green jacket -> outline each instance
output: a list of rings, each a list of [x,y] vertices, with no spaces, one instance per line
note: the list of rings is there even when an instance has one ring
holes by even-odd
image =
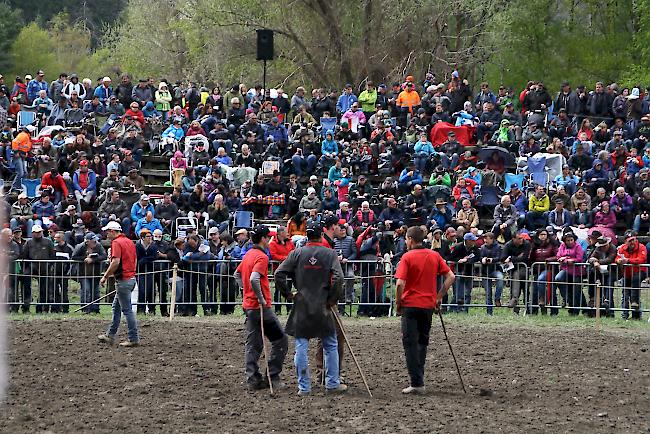
[[[374,112],[376,104],[377,98],[377,92],[375,88],[371,91],[365,90],[360,94],[357,101],[361,104],[361,108],[363,112]]]
[[[429,183],[430,186],[437,185],[445,185],[443,186],[451,187],[451,178],[449,174],[450,173],[445,173],[442,177],[441,182],[438,182],[435,172],[430,176]]]

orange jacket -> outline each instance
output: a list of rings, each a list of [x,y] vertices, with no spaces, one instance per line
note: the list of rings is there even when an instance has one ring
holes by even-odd
[[[20,151],[27,154],[32,150],[32,144],[31,137],[29,133],[22,131],[24,132],[20,132],[12,142],[12,151]]]
[[[396,106],[404,108],[408,108],[410,113],[414,113],[414,107],[420,106],[421,102],[419,94],[415,91],[411,91],[403,90],[399,95],[396,101]]]
[[[647,260],[647,251],[645,246],[636,239],[636,247],[631,251],[628,250],[627,242],[618,247],[617,261],[622,258],[626,258],[628,260],[628,264],[632,264],[636,265],[641,264],[645,264]],[[642,267],[630,265],[623,266],[625,276],[627,277],[647,271],[647,267]]]

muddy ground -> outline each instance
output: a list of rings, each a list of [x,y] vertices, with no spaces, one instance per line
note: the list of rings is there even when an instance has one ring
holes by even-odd
[[[476,325],[463,321],[449,321],[448,328],[469,392],[463,394],[439,324],[434,325],[427,366],[427,395],[420,397],[402,396],[400,390],[408,384],[397,320],[347,320],[345,324],[353,346],[369,380],[375,398],[370,400],[348,355],[343,372],[352,390],[345,396],[332,397],[315,387],[311,397],[299,398],[292,363],[293,345],[285,363],[286,387],[273,399],[264,391],[254,393],[243,390],[243,319],[237,318],[177,319],[172,323],[161,320],[140,321],[143,346],[133,349],[112,348],[95,341],[107,322],[88,319],[10,321],[9,328],[11,383],[7,402],[0,409],[0,433],[37,432],[216,432],[221,433],[268,432],[390,432],[558,432],[650,432],[650,329],[609,329],[598,335],[593,329],[504,325]]]

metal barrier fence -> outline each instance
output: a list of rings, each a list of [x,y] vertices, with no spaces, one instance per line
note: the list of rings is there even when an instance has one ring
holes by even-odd
[[[484,309],[491,315],[495,309],[510,308],[525,315],[538,313],[555,315],[564,308],[572,315],[580,314],[612,316],[619,311],[623,318],[640,318],[642,312],[650,312],[650,282],[647,265],[612,265],[596,267],[583,263],[569,265],[557,263],[519,263],[507,268],[501,265],[459,264],[448,262],[458,278],[443,301],[443,310],[467,313],[471,309]],[[137,287],[131,300],[139,313],[168,315],[173,305],[178,316],[197,316],[200,306],[204,315],[233,313],[242,300],[242,294],[233,276],[240,260],[212,260],[208,261],[184,261],[177,266],[168,261],[156,261],[138,266],[136,277]],[[71,307],[87,304],[99,298],[101,289],[99,282],[107,266],[106,262],[93,263],[51,260],[47,261],[17,260],[5,278],[7,297],[5,301],[10,311],[31,312],[34,304],[36,313],[69,312]],[[339,304],[340,312],[352,315],[354,306],[358,316],[389,316],[394,314],[395,282],[392,263],[382,260],[362,260],[342,263],[345,280]],[[290,310],[291,304],[282,298],[273,283],[273,272],[279,263],[270,262],[269,276],[276,311]],[[87,313],[99,312],[100,305],[109,305],[113,300],[108,298],[83,309]],[[109,293],[115,288],[110,280],[104,294]]]

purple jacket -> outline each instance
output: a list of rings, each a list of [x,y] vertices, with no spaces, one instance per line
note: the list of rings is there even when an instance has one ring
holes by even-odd
[[[561,243],[559,249],[558,247],[557,256],[558,258],[563,257],[573,259],[577,262],[582,262],[584,253],[582,248],[579,243],[575,242],[573,248],[568,248],[565,243]],[[568,274],[573,275],[577,275],[579,276],[583,274],[584,270],[583,266],[578,266],[571,264],[567,264],[566,262],[562,262],[560,266],[561,270],[565,270]]]
[[[621,214],[625,214],[629,213],[633,211],[633,201],[630,195],[626,193],[622,200],[615,194],[610,200],[610,207],[612,208],[618,206],[622,208]]]
[[[614,213],[610,208],[610,212],[608,214],[604,214],[601,210],[597,212],[594,217],[594,226],[603,226],[608,228],[613,229],[615,225],[617,220]]]

